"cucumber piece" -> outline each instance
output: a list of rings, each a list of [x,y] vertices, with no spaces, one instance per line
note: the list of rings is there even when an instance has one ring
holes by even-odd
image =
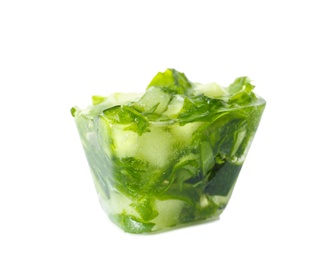
[[[195,131],[197,131],[199,128],[203,123],[201,122],[195,122],[191,123],[188,123],[182,126],[178,124],[173,125],[171,128],[171,132],[172,132],[174,137],[177,142],[183,146],[186,146],[190,144],[192,140],[192,137]]]
[[[162,114],[172,118],[177,118],[178,113],[180,112],[183,106],[184,102],[184,97],[183,97],[179,95],[175,95],[170,102],[168,106],[166,111]]]
[[[159,214],[156,218],[152,220],[156,225],[154,226],[153,231],[156,230],[160,230],[167,227],[172,227],[178,224],[179,224],[180,220],[179,221],[180,214],[184,206],[185,202],[180,200],[168,199],[170,200],[157,200],[156,203],[156,207]]]
[[[226,95],[227,93],[226,89],[219,85],[215,83],[210,83],[203,85],[205,84],[196,83],[194,86],[194,94],[197,95],[203,94],[204,95],[211,98],[218,98]]]
[[[169,94],[164,92],[161,88],[155,87],[150,87],[152,88],[148,89],[138,102],[139,105],[143,107],[145,112],[148,112],[160,114],[164,112],[166,110],[171,98]]]
[[[151,126],[150,131],[145,133],[138,138],[137,146],[138,148],[137,152],[136,157],[142,160],[148,161],[152,166],[158,167],[162,167],[169,163],[172,157],[173,151],[172,146],[174,139],[171,133],[163,128],[159,126]]]
[[[118,105],[122,105],[128,103],[132,101],[136,101],[144,94],[140,93],[114,93],[110,95],[105,97],[101,96],[93,96],[92,98],[92,102],[94,106],[103,103],[113,106]]]
[[[125,130],[125,126],[116,124],[114,127],[111,127],[111,132],[112,136],[113,144],[115,148],[115,154],[116,156],[121,158],[128,157],[133,157],[136,155],[138,148],[138,140],[139,136],[136,132],[129,130]]]

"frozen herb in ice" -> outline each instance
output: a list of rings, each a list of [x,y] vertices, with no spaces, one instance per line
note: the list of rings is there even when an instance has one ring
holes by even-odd
[[[169,69],[156,75],[143,94],[128,94],[116,93],[107,97],[93,96],[93,104],[84,110],[75,107],[70,110],[75,119],[102,206],[110,218],[125,231],[133,233],[147,233],[184,225],[199,221],[218,218],[228,203],[237,178],[261,118],[265,105],[265,101],[253,93],[254,87],[246,76],[238,78],[228,87],[224,88],[215,83],[201,84],[190,82],[184,74],[173,69]]]

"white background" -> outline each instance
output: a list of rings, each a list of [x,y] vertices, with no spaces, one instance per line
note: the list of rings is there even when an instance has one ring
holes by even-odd
[[[27,1],[1,0],[0,5],[0,106],[1,110],[0,149],[0,259],[249,259],[325,259],[325,231],[324,124],[325,24],[323,1],[168,1],[74,1],[68,0],[44,1]],[[256,92],[267,100],[267,106],[257,134],[239,178],[231,200],[219,221],[155,235],[130,235],[115,227],[107,218],[100,206],[70,109],[74,104],[83,107],[89,103],[92,94],[106,95],[115,91],[142,91],[156,73],[170,67],[185,72],[190,80],[205,83],[213,81],[226,85],[238,76],[247,75],[255,81]]]

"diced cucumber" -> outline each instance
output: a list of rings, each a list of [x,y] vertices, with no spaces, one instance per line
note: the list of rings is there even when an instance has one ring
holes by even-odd
[[[185,202],[180,200],[176,200],[170,199],[171,200],[167,200],[161,201],[163,200],[157,200],[156,203],[157,210],[159,214],[156,218],[152,220],[152,221],[157,224],[154,226],[154,230],[159,230],[165,227],[171,227],[176,225],[179,224],[179,217],[182,210]]]
[[[101,114],[103,111],[108,109],[114,106],[123,105],[131,102],[136,101],[140,98],[142,94],[138,93],[115,93],[106,97],[100,96],[93,96],[92,99],[92,103],[94,103],[86,108],[87,109],[82,110],[78,110],[78,109],[74,107],[73,113],[77,113],[81,115],[85,116],[90,119],[92,119]]]
[[[199,203],[201,208],[207,207],[209,204],[209,202],[206,195],[202,194],[200,197],[200,203]]]
[[[195,131],[202,125],[202,122],[195,122],[191,123],[188,123],[182,126],[176,124],[172,127],[171,127],[174,138],[176,140],[181,144],[185,145],[189,145],[192,139],[192,136]]]
[[[168,116],[172,118],[177,117],[177,115],[181,110],[183,106],[184,100],[184,98],[183,97],[179,95],[175,95],[169,104],[167,110],[162,114]]]
[[[139,98],[144,94],[140,93],[113,93],[105,98],[103,101],[104,102],[110,103],[115,106],[116,105],[122,105],[130,102],[139,100]],[[93,100],[99,97],[94,95]]]
[[[136,157],[143,160],[147,161],[154,166],[162,167],[167,164],[169,160],[172,156],[172,143],[174,139],[171,133],[167,131],[165,131],[162,127],[158,126],[153,126],[150,128],[151,132],[145,132],[142,136],[138,137],[138,143],[137,141],[138,148]]]
[[[110,215],[114,215],[121,214],[125,212],[130,215],[135,215],[133,216],[139,217],[139,215],[136,210],[132,207],[130,205],[132,204],[132,200],[120,193],[116,190],[113,190],[110,194],[110,199],[104,198],[99,192],[98,194],[100,202],[101,205],[106,212],[110,212]]]
[[[164,112],[166,110],[171,98],[171,96],[163,91],[160,89],[162,88],[154,87],[149,88],[146,92],[141,98],[138,103],[142,106],[143,106],[145,111],[150,112],[152,112],[160,114]]]
[[[111,127],[112,139],[113,140],[114,140],[115,153],[118,157],[122,158],[127,157],[134,157],[136,154],[138,147],[138,141],[139,136],[136,132],[128,130],[123,130],[125,129],[125,125],[121,125],[115,124],[114,127]]]
[[[208,97],[212,98],[216,98],[224,96],[227,92],[224,88],[219,85],[215,83],[202,84],[196,83],[194,86],[194,91],[195,95],[198,95],[203,94]]]

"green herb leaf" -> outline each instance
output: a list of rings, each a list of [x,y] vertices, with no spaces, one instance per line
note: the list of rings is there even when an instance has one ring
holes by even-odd
[[[157,87],[161,88],[164,92],[172,94],[185,94],[189,92],[192,88],[192,84],[191,83],[187,78],[184,73],[179,72],[174,69],[168,69],[164,72],[159,72],[152,80],[149,84],[147,88],[148,90],[152,87]]]
[[[153,223],[148,222],[144,222],[136,217],[132,215],[126,214],[124,211],[124,213],[113,216],[113,221],[117,222],[117,224],[123,228],[126,232],[138,234],[141,233],[146,233],[151,232],[155,224]]]

